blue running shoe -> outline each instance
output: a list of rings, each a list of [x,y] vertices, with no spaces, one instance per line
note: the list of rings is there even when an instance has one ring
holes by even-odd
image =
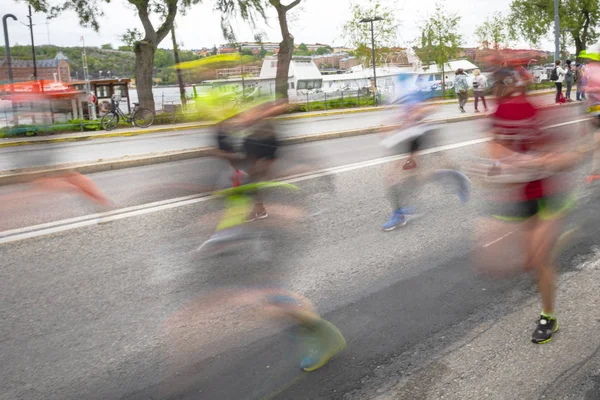
[[[310,328],[312,338],[314,342],[306,357],[301,361],[301,367],[304,371],[311,372],[323,366],[334,356],[346,347],[346,341],[339,329],[329,322],[325,320],[321,320],[316,323],[314,327]]]
[[[405,210],[403,209],[397,209],[393,214],[389,221],[386,222],[383,226],[383,230],[385,231],[389,231],[393,230],[399,226],[405,226],[407,222]]]

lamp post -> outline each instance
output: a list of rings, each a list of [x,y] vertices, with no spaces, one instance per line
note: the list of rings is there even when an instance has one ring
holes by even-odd
[[[559,11],[559,0],[554,0],[554,20],[555,42],[555,48],[554,61],[558,60],[560,59],[559,48],[559,44],[560,40],[559,36],[560,34]]]
[[[373,23],[376,21],[380,21],[384,18],[376,16],[371,18],[363,18],[358,22],[365,23],[370,23],[371,32],[372,50],[373,70],[374,92],[374,99],[375,107],[377,104],[377,92],[376,69],[375,49],[374,36],[374,27]]]
[[[573,30],[570,28],[563,28],[565,29],[561,29],[560,32],[562,36],[561,49],[562,57],[567,58],[566,49],[566,40],[565,33],[570,32]]]
[[[33,32],[32,13],[32,9],[30,5],[28,7],[29,15],[28,13],[29,24],[28,26],[30,30],[31,42],[32,49],[33,63],[33,72],[34,80],[38,81],[37,80],[37,64],[36,59],[35,48]]]
[[[243,64],[243,59],[242,46],[240,43],[239,47],[240,61],[240,72],[242,84],[242,104],[245,100],[245,82]]]
[[[7,19],[10,18],[17,21],[17,17],[12,14],[5,14],[2,19],[3,23],[4,36],[6,52],[7,63],[7,67],[9,82],[13,83],[12,64],[10,52],[10,48],[8,32],[7,27]]]

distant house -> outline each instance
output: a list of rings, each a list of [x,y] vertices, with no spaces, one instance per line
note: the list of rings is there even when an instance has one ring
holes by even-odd
[[[340,60],[341,60],[349,56],[345,53],[335,53],[333,54],[327,54],[323,55],[313,56],[313,60],[315,64],[319,69],[328,68],[340,68]]]
[[[68,82],[71,80],[70,75],[71,72],[68,58],[62,52],[58,52],[54,59],[41,59],[36,60],[37,72],[37,79],[42,80]],[[12,73],[14,81],[28,81],[34,79],[34,67],[33,60],[24,60],[11,58]],[[7,58],[0,59],[0,81],[9,81]]]
[[[232,47],[227,45],[220,45],[218,49],[217,50],[217,54],[221,55],[222,54],[228,54],[237,53],[238,51],[238,49]]]
[[[348,57],[341,59],[339,62],[339,69],[342,70],[349,70],[353,67],[357,66],[361,63],[359,59],[355,57]]]

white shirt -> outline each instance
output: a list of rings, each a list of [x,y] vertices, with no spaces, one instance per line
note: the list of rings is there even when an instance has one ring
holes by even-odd
[[[487,77],[482,74],[478,75],[479,76],[474,77],[474,81],[477,82],[478,86],[475,90],[474,88],[475,91],[484,91],[485,87],[486,87]]]
[[[558,78],[559,79],[553,82],[557,82],[561,83],[564,82],[564,79],[566,71],[561,67],[559,66],[556,67]]]

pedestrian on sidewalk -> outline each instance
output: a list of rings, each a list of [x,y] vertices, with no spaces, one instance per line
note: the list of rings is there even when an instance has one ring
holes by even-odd
[[[478,100],[481,99],[483,105],[486,112],[488,111],[488,108],[486,102],[485,96],[485,92],[487,84],[487,77],[481,74],[481,72],[479,69],[475,69],[473,73],[474,75],[473,87],[474,89],[474,108],[476,113],[479,112],[478,107]]]
[[[575,76],[574,78],[576,86],[576,100],[579,101],[583,101],[583,75],[582,64],[578,63],[575,67]]]
[[[555,83],[556,89],[555,103],[559,104],[561,103],[563,80],[564,82],[565,70],[561,66],[561,61],[557,59],[555,63],[555,67],[551,73],[550,80]]]
[[[459,68],[456,72],[455,83],[454,81],[455,91],[459,100],[459,110],[463,113],[467,112],[464,108],[467,102],[468,98],[468,86],[467,77],[463,69]]]
[[[565,95],[567,103],[568,102],[572,102],[571,96],[571,92],[574,81],[574,74],[573,70],[571,66],[571,60],[566,60],[565,79],[566,91]]]

